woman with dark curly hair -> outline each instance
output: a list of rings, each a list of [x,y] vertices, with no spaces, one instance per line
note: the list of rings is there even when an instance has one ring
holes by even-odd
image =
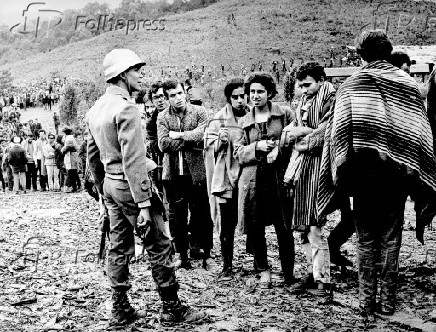
[[[277,93],[276,85],[271,75],[267,73],[255,73],[249,75],[244,84],[244,89],[252,104],[247,114],[239,120],[239,125],[243,128],[233,143],[235,147],[234,155],[241,167],[241,171],[238,186],[239,224],[243,226],[247,234],[247,248],[253,252],[255,270],[261,273],[261,288],[267,288],[271,287],[271,273],[267,258],[267,248],[265,236],[265,226],[274,225],[278,241],[281,264],[285,282],[289,284],[293,282],[294,252],[294,245],[292,232],[286,227],[285,223],[290,217],[292,209],[286,199],[285,190],[282,179],[289,157],[289,151],[282,136],[283,128],[293,120],[294,116],[289,108],[281,107],[271,101]]]

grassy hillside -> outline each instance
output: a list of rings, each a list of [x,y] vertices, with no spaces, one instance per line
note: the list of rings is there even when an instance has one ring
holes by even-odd
[[[209,7],[166,17],[165,31],[146,31],[142,29],[126,34],[124,30],[102,34],[93,38],[69,44],[47,53],[34,54],[23,60],[0,65],[0,70],[10,69],[16,82],[47,76],[53,71],[58,71],[61,75],[79,77],[94,77],[100,73],[103,56],[110,50],[117,47],[130,48],[137,51],[155,71],[162,66],[176,66],[182,68],[195,62],[199,66],[230,66],[234,69],[239,68],[241,64],[263,63],[264,68],[271,68],[271,61],[292,58],[298,63],[304,60],[329,58],[331,48],[339,58],[345,55],[345,45],[353,44],[354,37],[365,27],[385,27],[388,16],[388,32],[395,44],[408,45],[427,45],[436,44],[436,19],[427,20],[436,10],[436,3],[419,2],[406,0],[382,5],[372,0],[222,0]],[[233,13],[235,20],[229,22],[228,17]]]

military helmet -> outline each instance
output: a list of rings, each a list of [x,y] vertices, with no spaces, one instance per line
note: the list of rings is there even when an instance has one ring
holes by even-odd
[[[104,72],[106,82],[122,73],[130,68],[138,65],[142,66],[146,64],[146,63],[142,61],[136,53],[128,49],[114,49],[108,53],[105,57],[103,62]]]

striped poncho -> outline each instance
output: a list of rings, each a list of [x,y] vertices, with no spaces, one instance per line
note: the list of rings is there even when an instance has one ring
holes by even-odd
[[[318,217],[329,212],[328,206],[334,195],[335,189],[339,189],[344,180],[341,176],[350,157],[361,149],[375,149],[382,159],[388,159],[407,168],[408,173],[417,175],[424,184],[436,190],[436,161],[433,151],[433,139],[428,118],[417,83],[408,74],[384,61],[374,61],[365,66],[353,75],[342,84],[337,92],[335,108],[326,130],[325,143],[323,150],[318,191],[317,210]]]
[[[294,150],[290,159],[284,178],[284,183],[292,183],[294,188],[294,199],[292,225],[292,229],[305,231],[309,225],[318,225],[316,213],[316,202],[318,186],[318,179],[321,162],[322,149],[324,142],[325,130],[330,114],[331,106],[334,100],[335,90],[333,86],[330,82],[324,82],[315,96],[311,97],[303,96],[298,107],[297,120],[303,117],[301,113],[307,111],[307,124],[296,123],[297,127],[303,125],[312,128],[313,132],[305,137],[308,143],[308,147],[307,151],[301,152]]]

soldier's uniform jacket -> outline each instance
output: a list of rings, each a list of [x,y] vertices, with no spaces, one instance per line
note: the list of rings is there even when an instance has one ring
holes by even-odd
[[[87,118],[87,124],[89,133],[88,144],[88,158],[89,166],[99,191],[103,194],[103,181],[106,173],[127,180],[134,200],[140,206],[151,197],[152,193],[148,172],[149,164],[146,157],[146,148],[142,139],[140,116],[139,111],[127,91],[117,86],[109,86],[104,94],[89,111]]]

